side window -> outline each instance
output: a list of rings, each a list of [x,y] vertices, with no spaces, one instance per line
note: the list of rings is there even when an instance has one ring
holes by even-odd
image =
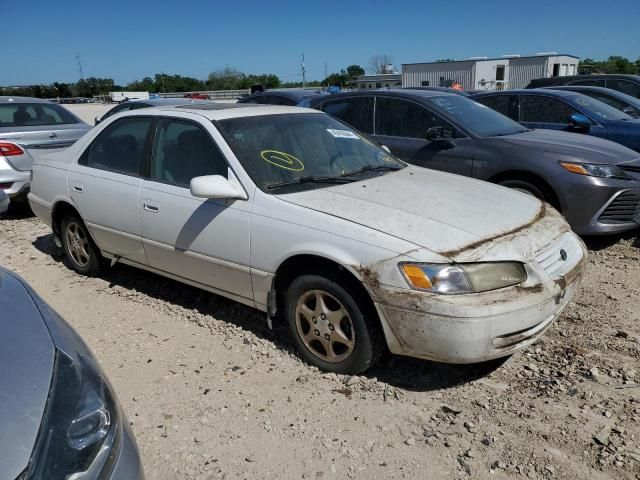
[[[189,188],[191,179],[199,176],[210,175],[220,175],[228,178],[228,165],[210,135],[197,125],[191,122],[174,119],[164,119],[159,122],[154,140],[151,170],[151,180],[187,188]]]
[[[525,122],[567,124],[569,116],[579,112],[564,102],[555,98],[544,96],[523,95],[520,100],[520,121]]]
[[[356,129],[364,133],[373,134],[373,97],[352,97],[326,102],[323,104],[321,109],[328,114],[341,120]]]
[[[432,127],[440,126],[456,131],[451,125],[440,117],[426,108],[417,104],[401,99],[378,97],[376,101],[376,135],[381,135],[401,137],[425,139],[427,130]]]
[[[628,104],[614,97],[608,95],[604,95],[599,92],[585,91],[578,92],[588,96],[605,103],[619,110],[623,110],[624,108],[628,106]]]
[[[606,86],[611,89],[619,91],[632,96],[636,98],[640,98],[640,85],[626,80],[616,79],[608,79]]]
[[[489,96],[476,99],[477,102],[482,104],[506,116],[510,116],[510,105],[512,97],[505,95],[498,96]]]
[[[135,176],[139,176],[141,172],[145,142],[151,121],[151,118],[132,117],[119,120],[110,125],[103,131],[98,136],[85,151],[80,159],[80,163],[89,167]]]

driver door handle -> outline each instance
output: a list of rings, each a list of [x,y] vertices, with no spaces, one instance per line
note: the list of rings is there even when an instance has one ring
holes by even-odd
[[[83,185],[78,183],[72,183],[72,187],[73,191],[80,193],[84,192],[83,191]]]
[[[159,210],[159,205],[155,202],[148,200],[143,201],[143,206],[145,210],[153,213],[157,213]]]

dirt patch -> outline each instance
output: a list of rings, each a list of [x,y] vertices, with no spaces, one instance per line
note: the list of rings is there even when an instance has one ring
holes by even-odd
[[[13,213],[0,223],[0,264],[19,273],[77,329],[95,353],[112,382],[136,434],[148,479],[266,479],[270,478],[451,479],[554,479],[637,479],[640,468],[640,255],[635,234],[590,252],[586,274],[579,294],[539,342],[502,364],[454,366],[390,356],[364,376],[341,376],[323,373],[303,363],[294,352],[283,325],[272,332],[265,326],[264,315],[241,305],[161,277],[119,265],[97,278],[84,278],[68,270],[60,260],[49,229],[36,219]]]

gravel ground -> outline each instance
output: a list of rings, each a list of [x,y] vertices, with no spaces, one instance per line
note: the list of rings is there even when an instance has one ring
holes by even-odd
[[[262,314],[233,302],[146,272],[118,265],[96,278],[79,277],[64,265],[48,228],[24,209],[13,207],[8,218],[0,221],[0,263],[22,275],[85,338],[109,375],[135,432],[148,479],[287,478],[475,478],[640,479],[640,243],[636,234],[591,243],[588,270],[580,294],[539,342],[501,365],[456,367],[398,357],[388,357],[365,376],[349,377],[325,374],[303,363],[295,354],[283,326],[268,331]]]

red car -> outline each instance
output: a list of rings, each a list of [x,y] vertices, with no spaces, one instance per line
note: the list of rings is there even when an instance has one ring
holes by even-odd
[[[184,98],[198,99],[207,100],[209,99],[209,96],[205,94],[201,93],[188,93],[184,95]]]

